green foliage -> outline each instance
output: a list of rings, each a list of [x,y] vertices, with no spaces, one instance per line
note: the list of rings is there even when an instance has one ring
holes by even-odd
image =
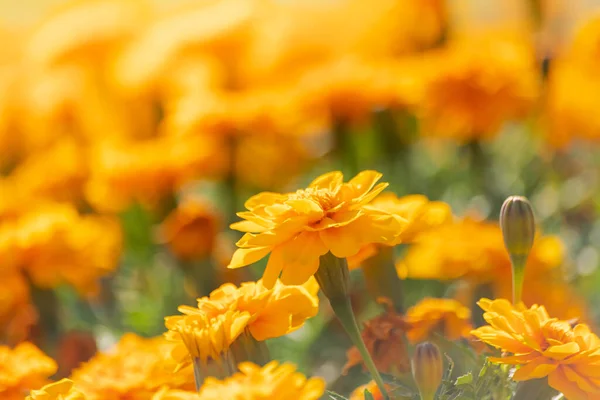
[[[514,384],[510,379],[508,373],[509,369],[504,365],[493,364],[486,359],[476,375],[470,372],[460,376],[454,380],[449,380],[449,376],[445,378],[439,391],[438,400],[493,400],[510,399],[514,390]]]

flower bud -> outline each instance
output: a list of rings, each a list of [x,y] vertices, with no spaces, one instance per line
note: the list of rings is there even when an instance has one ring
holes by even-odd
[[[419,390],[420,394],[422,400],[433,400],[436,392],[443,378],[443,362],[441,353],[439,349],[435,344],[428,342],[424,342],[417,345],[412,361],[412,372],[414,380]]]
[[[505,200],[501,209],[500,216],[500,224],[506,249],[512,258],[517,257],[526,257],[529,253],[533,245],[535,233],[535,222],[532,208],[527,198],[520,196],[511,196]]]

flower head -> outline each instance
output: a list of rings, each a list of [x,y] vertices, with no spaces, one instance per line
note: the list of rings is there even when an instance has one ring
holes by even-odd
[[[205,201],[194,197],[190,197],[183,200],[167,217],[160,226],[158,231],[159,241],[167,245],[171,252],[181,259],[186,260],[199,259],[210,256],[215,244],[216,237],[219,231],[220,217],[215,209]]]
[[[349,400],[365,400],[365,390],[369,391],[373,397],[374,400],[384,400],[384,398],[376,383],[373,381],[371,381],[366,384],[360,386],[355,389],[350,395]],[[387,389],[391,392],[393,388],[389,385],[386,385]]]
[[[83,393],[73,387],[73,382],[68,379],[64,379],[47,385],[38,390],[32,390],[30,395],[24,400],[85,400],[86,398]]]
[[[212,378],[208,378],[200,389],[199,397],[204,400],[219,400],[223,399],[240,400],[266,400],[274,398],[282,400],[317,400],[324,394],[325,382],[319,378],[307,378],[302,374],[295,371],[295,367],[290,364],[280,364],[273,360],[262,368],[252,363],[242,363],[237,367],[241,371],[222,381]]]
[[[270,338],[282,336],[297,329],[303,325],[306,319],[313,317],[318,311],[318,301],[314,281],[310,280],[303,286],[286,286],[278,281],[272,289],[267,289],[261,281],[243,283],[239,288],[232,284],[225,284],[211,293],[209,297],[198,298],[198,308],[182,306],[178,309],[183,315],[166,317],[165,324],[169,330],[166,334],[166,338],[177,343],[172,356],[182,365],[187,365],[194,357],[207,364],[210,360],[220,360],[240,335],[250,335],[249,340],[262,341]]]
[[[161,387],[192,389],[194,380],[191,368],[186,369],[177,374],[172,374],[176,366],[171,359],[170,354],[174,346],[161,337],[146,339],[133,334],[125,334],[111,352],[100,353],[74,371],[71,378],[89,400],[126,399],[142,400],[147,399]]]
[[[413,377],[421,395],[421,399],[426,400],[433,400],[436,392],[442,381],[443,375],[443,362],[442,355],[437,345],[429,342],[425,342],[417,345],[411,364]]]
[[[24,276],[18,271],[7,269],[0,269],[0,273],[2,277],[0,280],[0,342],[7,343],[18,343],[26,338],[30,328],[37,321],[37,313],[34,307],[31,303],[29,286]]]
[[[484,318],[489,324],[472,331],[472,334],[484,342],[505,352],[512,353],[512,356],[489,358],[494,362],[509,364],[520,366],[513,376],[513,380],[520,381],[548,377],[549,385],[564,394],[568,399],[591,399],[600,396],[600,340],[585,324],[579,324],[573,327],[570,322],[551,318],[544,307],[535,305],[527,309],[522,303],[516,306],[504,299],[493,300],[481,299],[478,304],[485,311]]]
[[[468,337],[469,333],[472,328],[471,321],[471,310],[454,299],[446,299],[426,298],[407,310],[405,318],[410,327],[407,333],[407,337],[411,342],[416,343],[423,341],[430,337],[434,331],[440,330],[447,339],[452,340]]]
[[[29,390],[38,389],[48,382],[48,378],[56,372],[57,366],[53,360],[44,354],[34,345],[28,342],[23,342],[12,349],[5,346],[0,346],[0,398],[8,400],[22,400],[24,396]]]
[[[286,284],[301,284],[307,281],[319,268],[319,257],[330,251],[335,257],[342,258],[354,255],[358,252],[361,246],[370,243],[385,243],[392,242],[402,229],[403,222],[400,218],[367,206],[388,184],[383,183],[375,184],[382,177],[379,173],[372,171],[363,171],[347,183],[343,183],[343,175],[339,172],[332,172],[315,179],[307,188],[291,193],[280,194],[264,192],[250,198],[245,205],[248,211],[237,214],[245,220],[232,224],[232,228],[246,233],[237,244],[239,248],[234,254],[229,267],[236,268],[256,262],[271,253],[263,278],[265,286],[272,288],[281,272],[281,281]]]

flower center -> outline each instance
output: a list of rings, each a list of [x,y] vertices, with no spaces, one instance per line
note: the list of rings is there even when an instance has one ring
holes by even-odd
[[[315,202],[325,211],[326,211],[334,207],[336,204],[334,193],[327,189],[322,188],[320,189],[309,188],[305,189],[301,189],[290,195],[290,199],[298,200],[305,199],[309,199]]]

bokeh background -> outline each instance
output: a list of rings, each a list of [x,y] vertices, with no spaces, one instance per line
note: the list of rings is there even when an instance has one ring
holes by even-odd
[[[550,239],[538,253],[540,267],[526,279],[525,301],[544,303],[555,317],[583,319],[594,327],[600,320],[600,245],[600,5],[597,1],[537,0],[454,1],[432,0],[324,0],[147,0],[1,0],[0,9],[0,343],[11,345],[30,339],[58,361],[61,377],[99,349],[107,349],[127,331],[150,337],[164,332],[164,316],[224,283],[258,279],[265,264],[261,261],[250,269],[226,270],[239,235],[227,228],[250,195],[263,191],[293,191],[329,170],[342,170],[347,178],[364,169],[377,169],[397,195],[419,194],[448,203],[463,224],[426,241],[396,249],[408,306],[427,296],[454,296],[469,304],[476,295],[491,294],[507,277],[500,273],[484,278],[444,272],[460,266],[501,265],[508,269],[494,225],[489,237],[479,221],[495,221],[503,200],[514,193],[530,197],[541,232]],[[326,377],[335,389],[351,344],[323,301],[321,313],[295,333],[269,342],[273,357],[295,362],[304,373]],[[378,314],[381,308],[365,292],[357,269],[354,304],[361,319]]]

